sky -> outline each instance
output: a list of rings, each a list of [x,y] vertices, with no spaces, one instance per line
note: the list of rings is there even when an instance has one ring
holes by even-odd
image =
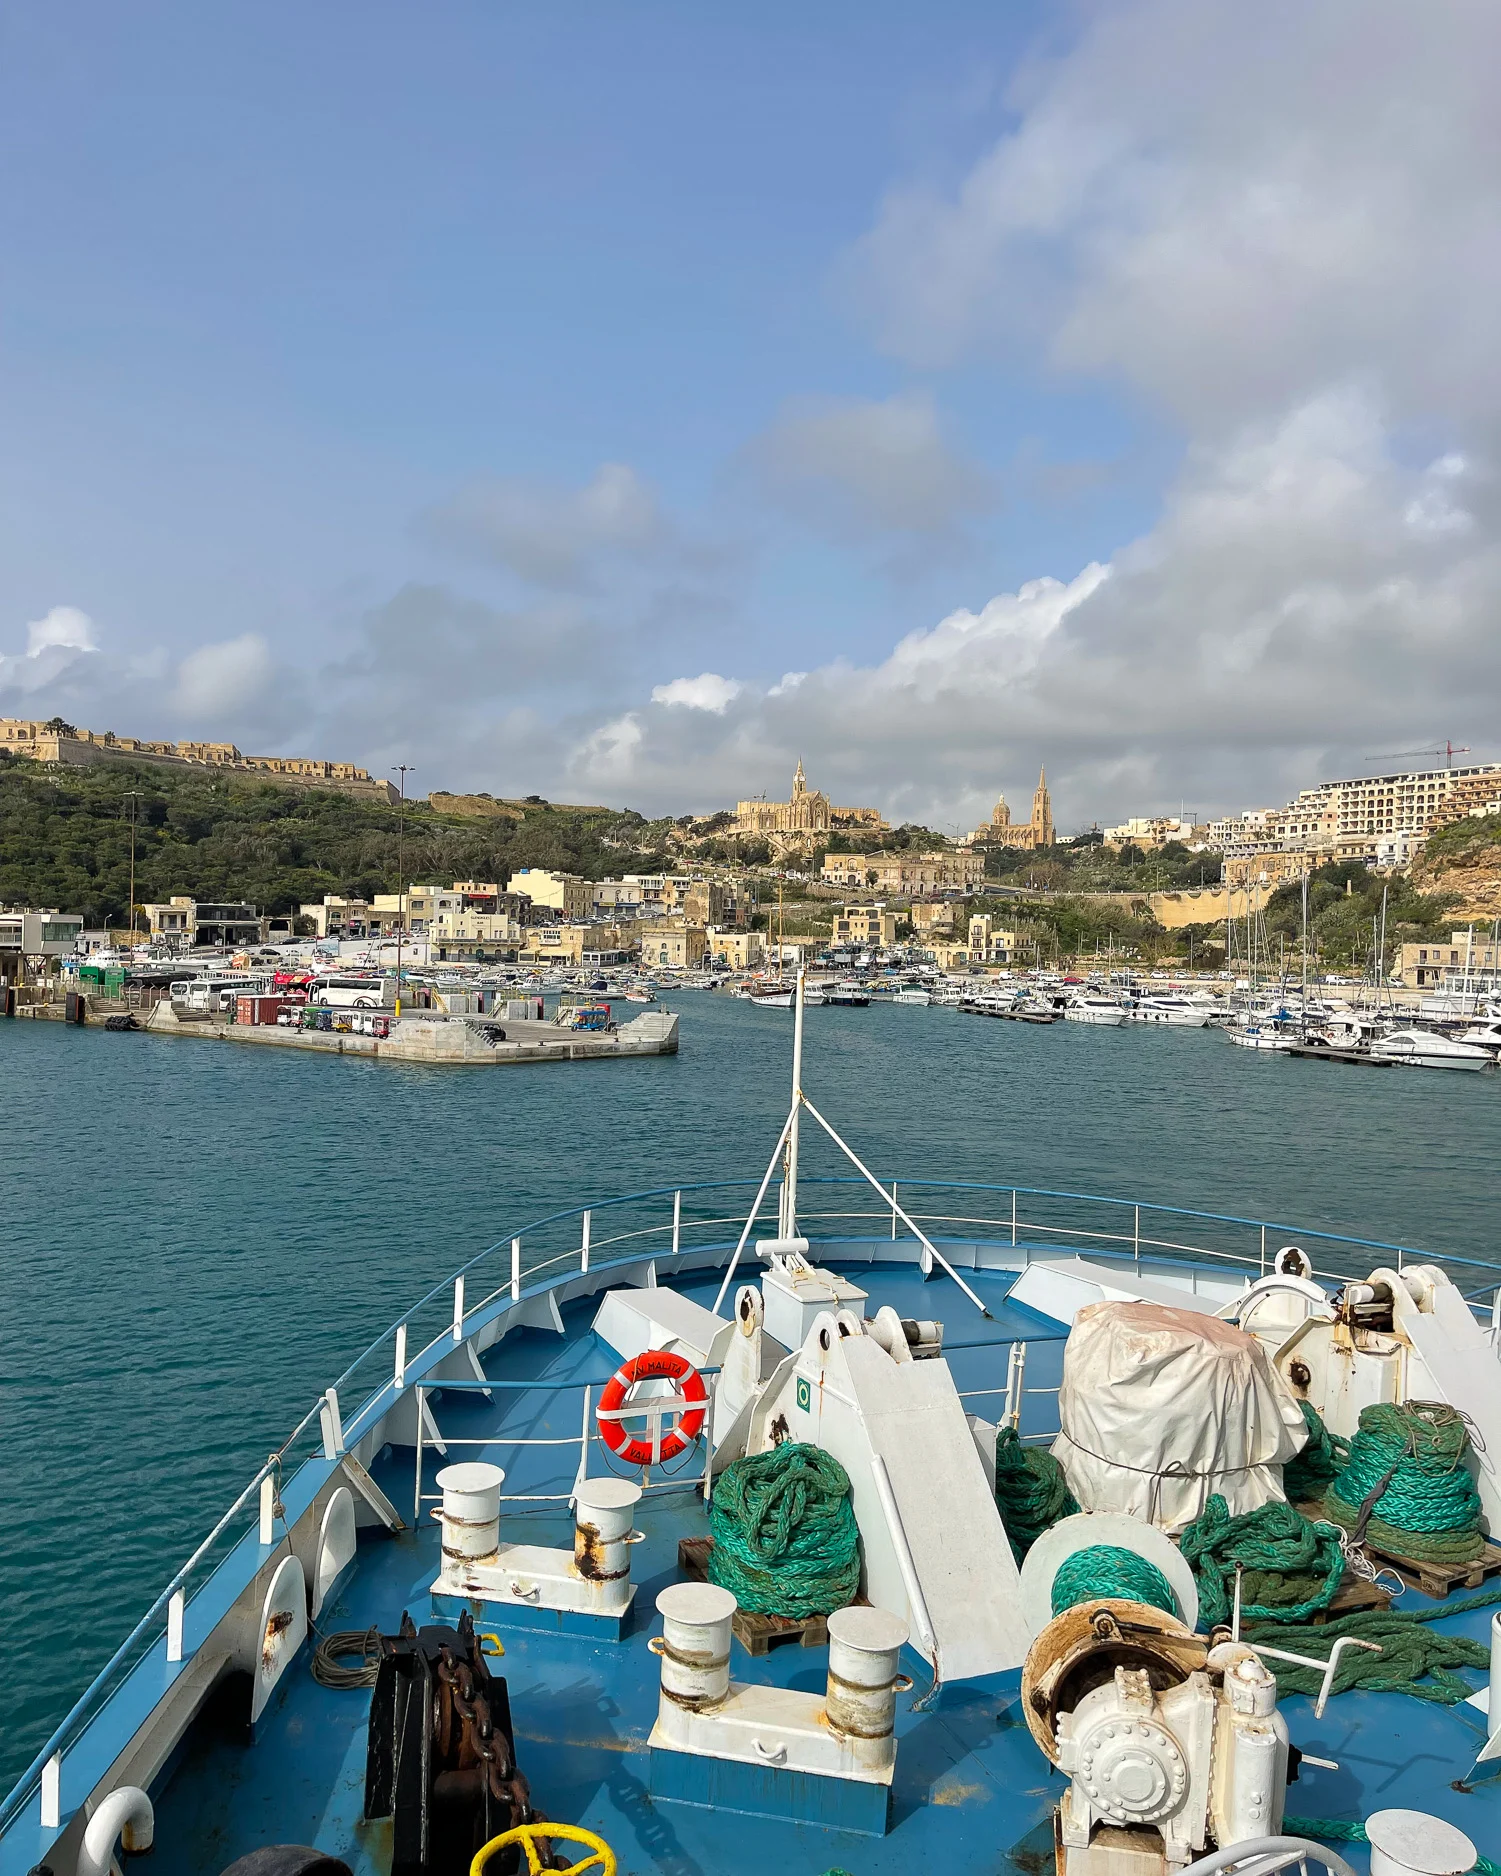
[[[1469,0],[1113,0],[1099,4],[568,4],[55,4],[0,12],[0,714],[350,761],[434,788],[702,813],[787,786],[797,758],[834,799],[954,832],[985,818],[1001,789],[1023,818],[1042,763],[1065,831],[1134,813],[1234,810],[1449,739],[1491,759],[1501,659],[1501,360],[1493,330],[1501,283],[1501,11]]]

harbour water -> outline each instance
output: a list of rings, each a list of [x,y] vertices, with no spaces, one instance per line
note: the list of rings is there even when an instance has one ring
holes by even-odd
[[[0,1706],[0,1783],[8,1784],[166,1579],[321,1388],[420,1293],[477,1250],[550,1210],[640,1188],[759,1175],[787,1107],[791,1016],[723,997],[687,994],[666,999],[684,1014],[679,1056],[491,1076],[274,1051],[182,1047],[158,1038],[21,1022],[0,1026],[8,1098],[0,1147],[1,1499],[7,1516],[0,1585],[10,1636]],[[1401,1071],[1376,1075],[1233,1049],[1215,1031],[991,1024],[935,1008],[810,1011],[806,1086],[878,1173],[1096,1192],[1322,1228],[1463,1256],[1496,1257],[1490,1172],[1501,1132],[1498,1078]],[[807,1172],[835,1171],[828,1151],[805,1134]]]

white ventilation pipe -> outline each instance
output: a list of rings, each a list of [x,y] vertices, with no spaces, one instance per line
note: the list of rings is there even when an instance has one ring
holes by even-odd
[[[128,1853],[139,1853],[151,1849],[154,1838],[154,1814],[150,1799],[142,1789],[134,1786],[121,1786],[108,1794],[91,1816],[85,1830],[82,1847],[76,1866],[76,1876],[108,1876],[117,1839],[122,1839],[122,1848]]]

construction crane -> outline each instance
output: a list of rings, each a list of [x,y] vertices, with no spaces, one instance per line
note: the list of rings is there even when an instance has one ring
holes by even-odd
[[[1445,767],[1452,767],[1453,757],[1457,754],[1473,753],[1468,746],[1457,746],[1447,741],[1442,744],[1427,746],[1415,750],[1363,757],[1363,761],[1368,763],[1372,762],[1411,759],[1432,754],[1445,754]]]

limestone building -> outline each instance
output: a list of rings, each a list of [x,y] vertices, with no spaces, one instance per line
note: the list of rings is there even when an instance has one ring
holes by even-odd
[[[888,825],[877,809],[833,806],[825,792],[809,788],[800,758],[793,779],[790,802],[772,802],[761,798],[738,801],[733,832],[738,835],[778,836],[786,840],[812,844],[835,828],[885,830]]]
[[[1034,850],[1052,846],[1056,839],[1050,797],[1043,768],[1033,797],[1031,819],[1026,823],[1013,822],[1004,795],[1000,796],[989,822],[976,829],[969,838],[969,846],[994,846],[1022,850]]]

